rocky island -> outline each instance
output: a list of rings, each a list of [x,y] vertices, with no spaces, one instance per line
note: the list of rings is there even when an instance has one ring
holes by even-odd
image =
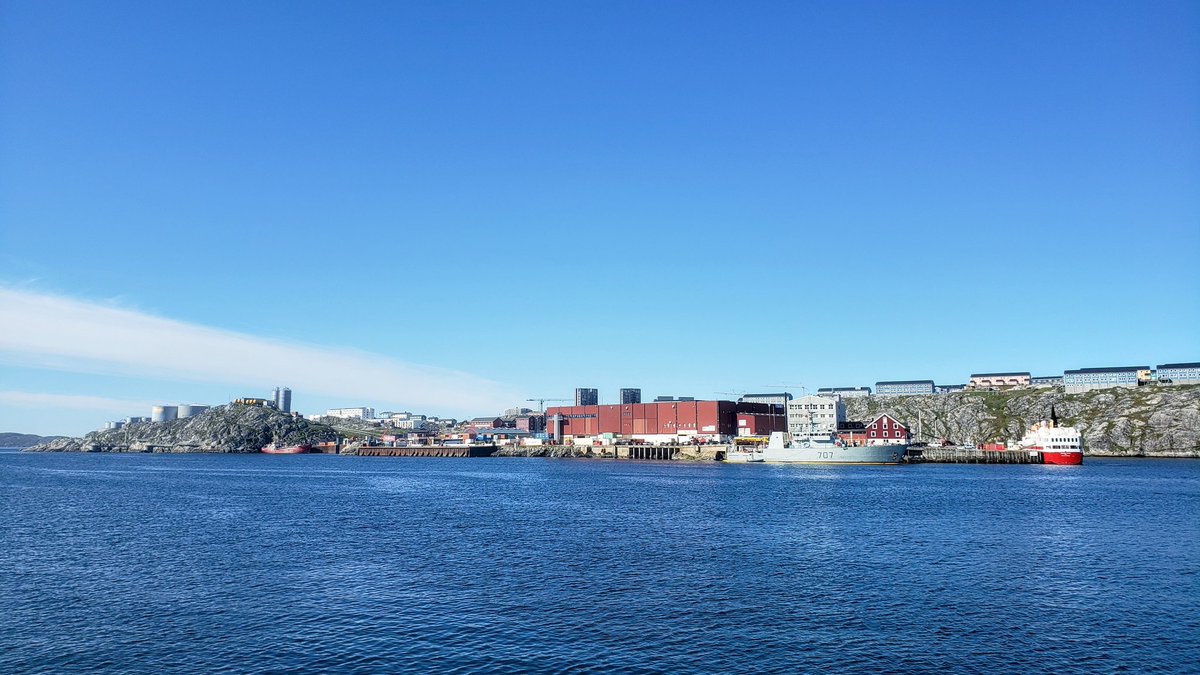
[[[29,452],[146,452],[169,453],[201,452],[218,453],[254,453],[272,442],[283,445],[311,444],[338,440],[339,433],[329,426],[289,415],[271,407],[235,404],[213,407],[192,417],[164,422],[145,422],[129,424],[120,429],[96,431],[79,438],[59,438],[27,448]]]

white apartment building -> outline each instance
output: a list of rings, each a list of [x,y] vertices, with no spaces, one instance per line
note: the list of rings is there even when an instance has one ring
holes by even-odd
[[[352,408],[347,408],[327,409],[323,416],[347,419],[374,419],[375,415],[375,408],[367,407],[356,407]]]
[[[846,420],[845,405],[839,397],[808,395],[789,401],[787,408],[787,417],[788,431],[793,435],[801,435],[810,433],[821,434],[837,433],[838,425]]]

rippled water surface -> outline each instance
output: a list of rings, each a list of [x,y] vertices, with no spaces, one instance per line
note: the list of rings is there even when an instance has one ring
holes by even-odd
[[[798,672],[803,671],[1184,672],[1200,665],[1200,460],[1091,460],[1082,467],[1007,466],[799,467],[517,459],[427,459],[266,456],[51,455],[0,453],[0,672],[429,672]]]

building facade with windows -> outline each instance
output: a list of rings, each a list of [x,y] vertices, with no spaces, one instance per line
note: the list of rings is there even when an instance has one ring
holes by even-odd
[[[1059,386],[1063,385],[1063,376],[1037,376],[1030,378],[1030,386],[1037,388],[1042,388]]]
[[[475,430],[507,428],[506,421],[499,417],[478,417],[471,419],[468,423],[468,427]]]
[[[971,389],[988,390],[1022,388],[1030,386],[1031,375],[1029,372],[1010,372],[1006,373],[980,373],[971,375],[967,387]]]
[[[908,444],[909,440],[909,433],[908,428],[890,415],[882,414],[866,425],[864,432],[867,445],[882,445],[898,443]]]
[[[867,397],[871,395],[871,387],[827,387],[817,389],[817,395],[821,396],[849,398],[858,397]]]
[[[840,424],[846,421],[845,405],[840,399],[816,395],[808,395],[796,399],[787,403],[787,431],[793,435],[820,434],[829,434],[836,433]]]
[[[619,390],[620,402],[622,404],[641,404],[641,388],[623,388]]]
[[[575,406],[589,406],[598,404],[598,390],[594,388],[577,388],[575,391]]]
[[[1147,366],[1128,366],[1122,367],[1087,368],[1064,371],[1063,382],[1067,393],[1080,393],[1096,389],[1116,387],[1137,387],[1139,383],[1139,371],[1147,372],[1151,369]]]
[[[1156,366],[1158,383],[1175,385],[1180,384],[1200,384],[1200,361],[1191,363],[1183,363],[1163,364]]]
[[[875,394],[878,396],[899,396],[914,395],[933,394],[935,386],[933,380],[915,380],[913,381],[889,381],[877,382],[875,386]]]
[[[361,419],[366,420],[375,418],[375,410],[371,407],[355,407],[353,408],[345,408],[329,409],[325,411],[324,416],[346,419]]]
[[[784,392],[782,393],[745,394],[738,398],[738,403],[759,403],[784,406],[794,398],[790,393]]]

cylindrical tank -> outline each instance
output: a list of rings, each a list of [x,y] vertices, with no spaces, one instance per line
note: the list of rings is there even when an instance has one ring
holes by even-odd
[[[199,414],[207,410],[209,406],[205,405],[191,404],[182,404],[177,407],[177,419],[183,419],[188,418]]]
[[[284,387],[281,391],[281,397],[278,402],[278,406],[281,411],[287,413],[291,412],[291,392],[290,388]]]
[[[124,425],[124,421],[109,421],[105,423],[104,428],[107,430],[114,430],[121,429]]]
[[[159,405],[161,406],[153,406],[151,412],[151,422],[162,422],[175,420],[178,416],[178,406]]]

